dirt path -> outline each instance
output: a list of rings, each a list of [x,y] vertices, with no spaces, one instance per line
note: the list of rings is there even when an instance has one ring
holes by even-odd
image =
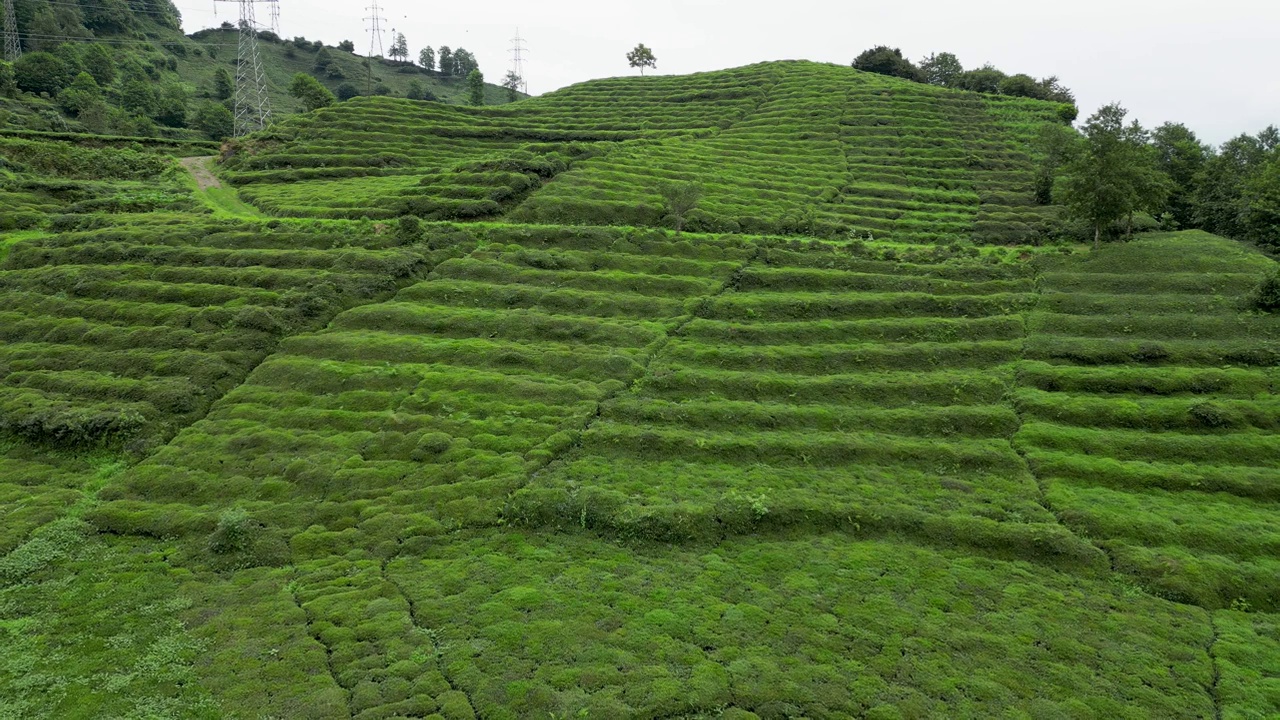
[[[221,188],[222,184],[212,172],[211,164],[215,157],[193,157],[180,159],[181,165],[189,171],[195,179],[200,190],[204,191]]]

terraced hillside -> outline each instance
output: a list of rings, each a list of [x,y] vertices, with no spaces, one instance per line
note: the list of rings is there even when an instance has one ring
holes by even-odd
[[[192,212],[198,210],[170,155],[176,152],[215,152],[208,144],[173,142],[134,138],[96,138],[83,143],[72,143],[76,136],[41,133],[0,133],[0,232],[38,228],[47,222],[50,215],[71,214],[127,214],[169,210]]]
[[[121,572],[159,582],[124,612],[132,617],[155,605],[154,587],[169,587],[188,625],[164,642],[210,651],[177,657],[174,669],[194,690],[149,689],[194,712],[329,717],[703,716],[714,711],[742,717],[981,716],[1000,713],[1126,717],[1267,717],[1273,698],[1275,623],[1265,602],[1231,602],[1198,572],[1180,580],[1203,591],[1181,595],[1124,559],[1144,538],[1117,541],[1094,530],[1077,491],[1050,468],[1095,460],[1076,448],[1049,447],[1034,408],[1036,373],[1081,373],[1047,352],[1054,287],[1112,263],[1144,262],[1154,254],[1259,271],[1271,261],[1197,234],[1148,240],[1087,259],[1044,256],[1042,275],[1015,254],[824,244],[741,238],[673,240],[662,232],[475,226],[429,233],[424,243],[450,258],[391,300],[342,312],[323,332],[293,336],[200,420],[138,466],[98,468],[99,480],[48,492],[43,518],[70,504],[84,523],[58,573],[76,567],[77,547],[101,543]],[[1257,534],[1233,553],[1239,567],[1267,568]],[[1218,303],[1230,322],[1262,327],[1270,321],[1238,312],[1233,292]],[[1135,401],[1102,394],[1092,424]],[[172,580],[147,559],[156,552],[188,571]],[[30,579],[6,591],[12,599],[46,597]],[[1259,428],[1245,432],[1259,449],[1278,442]],[[1241,439],[1217,429],[1197,436],[1207,441]],[[1263,522],[1274,509],[1246,493]],[[17,617],[41,618],[38,601]]]
[[[1280,397],[1276,394],[1280,356],[1280,317],[1241,313],[1242,302],[1273,263],[1234,244],[1200,233],[1135,243],[1092,258],[1051,267],[1042,277],[1043,299],[1029,319],[1031,334],[1016,401],[1024,423],[1015,440],[1044,483],[1046,503],[1078,534],[1093,538],[1112,555],[1115,568],[1168,598],[1210,607],[1251,607],[1276,612],[1280,606]]]
[[[1086,718],[1270,720],[1280,716],[1280,589],[1276,585],[1280,317],[1254,311],[1250,294],[1278,264],[1250,247],[1198,232],[1151,235],[1100,249],[1000,244],[1033,239],[1048,210],[1029,205],[1025,139],[1055,108],[930,90],[826,66],[788,62],[692,77],[595,82],[500,110],[469,111],[379,99],[319,113],[242,144],[224,174],[278,219],[214,213],[162,148],[91,137],[96,160],[138,170],[121,188],[181,189],[181,202],[102,209],[58,199],[0,238],[0,718],[681,718]],[[672,234],[651,213],[656,182],[698,177],[707,185],[695,226],[788,231]],[[97,183],[70,170],[41,171],[33,159],[78,157],[0,141],[10,179]],[[404,211],[471,222],[390,220]],[[394,132],[360,130],[376,112]],[[620,121],[616,98],[626,93],[635,109]]]
[[[207,411],[212,402],[242,381],[246,373],[274,349],[281,335],[324,323],[338,311],[395,291],[397,281],[429,267],[432,254],[427,248],[397,248],[394,237],[362,237],[345,228],[338,232],[279,232],[227,222],[192,224],[190,218],[172,217],[150,221],[134,219],[96,228],[33,236],[10,247],[0,269],[0,431],[34,442],[89,446],[152,439],[163,441]]]
[[[501,108],[467,109],[380,99],[351,102],[286,124],[275,133],[248,144],[226,165],[247,196],[271,213],[329,217],[391,217],[408,213],[432,219],[464,219],[504,216],[519,222],[663,226],[666,213],[659,191],[663,182],[699,180],[707,195],[690,218],[691,229],[716,232],[775,232],[830,236],[853,234],[921,241],[1031,242],[1049,233],[1054,211],[1035,205],[1031,192],[1031,141],[1040,125],[1059,121],[1057,105],[950,91],[816,63],[772,63],[681,78],[634,78],[593,82]]]

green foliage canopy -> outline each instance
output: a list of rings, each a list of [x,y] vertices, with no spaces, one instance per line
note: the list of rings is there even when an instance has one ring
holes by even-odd
[[[50,53],[44,52],[26,53],[14,63],[14,74],[18,88],[26,92],[56,95],[71,83],[75,76],[71,67],[61,59]]]
[[[313,76],[303,73],[298,73],[294,77],[289,87],[290,94],[301,101],[307,112],[331,106],[336,100],[335,95],[325,87]]]
[[[477,69],[473,69],[467,77],[467,83],[469,100],[472,105],[479,106],[484,104],[485,81],[483,73]]]
[[[926,80],[926,75],[909,60],[905,57],[900,49],[886,46],[879,46],[865,51],[853,61],[852,66],[856,69],[868,72],[922,82]]]
[[[642,76],[646,68],[656,68],[657,62],[656,58],[652,50],[642,43],[626,55],[630,67],[640,69]]]

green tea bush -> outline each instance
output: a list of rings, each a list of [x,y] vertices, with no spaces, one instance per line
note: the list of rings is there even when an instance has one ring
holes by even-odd
[[[1280,271],[1265,278],[1258,286],[1254,292],[1251,301],[1252,306],[1257,310],[1268,313],[1280,312]]]
[[[218,555],[228,555],[248,552],[254,547],[260,528],[244,509],[236,508],[225,511],[219,516],[217,525],[208,540],[208,551]]]

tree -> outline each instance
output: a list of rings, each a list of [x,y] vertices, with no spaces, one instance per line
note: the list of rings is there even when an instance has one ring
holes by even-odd
[[[423,100],[424,98],[425,89],[421,81],[414,79],[409,82],[406,93],[406,98],[412,100]]]
[[[289,93],[302,102],[305,111],[310,112],[322,108],[331,106],[336,100],[334,94],[325,87],[313,76],[303,73],[298,73],[294,77],[288,89]]]
[[[1044,100],[1075,106],[1076,100],[1074,93],[1068,88],[1060,83],[1060,79],[1056,76],[1051,76],[1040,80],[1041,92],[1041,96]]]
[[[439,71],[442,75],[451,76],[455,74],[455,68],[453,52],[449,46],[441,46],[438,59]]]
[[[233,80],[227,69],[219,67],[214,75],[214,97],[219,100],[227,100],[231,98],[234,93],[234,87]]]
[[[33,93],[47,93],[53,97],[72,82],[74,76],[67,64],[54,55],[43,52],[26,53],[14,63],[14,73],[17,86],[23,91]]]
[[[184,127],[186,123],[188,96],[187,90],[181,83],[171,81],[163,84],[156,93],[155,103],[153,108],[152,117],[165,126],[175,128]]]
[[[655,56],[651,49],[642,43],[626,55],[630,67],[639,69],[643,76],[645,68],[656,69],[657,61]]]
[[[0,61],[0,97],[12,97],[16,94],[18,89],[15,76],[14,69],[12,64],[4,61]]]
[[[695,208],[703,196],[703,188],[701,184],[696,182],[664,183],[659,189],[664,201],[666,214],[671,218],[674,223],[677,237],[681,234],[686,220],[687,214]]]
[[[58,38],[65,36],[66,31],[58,21],[52,10],[47,7],[37,12],[35,16],[27,26],[27,37],[22,44],[34,51],[49,51],[62,42]]]
[[[1280,153],[1273,150],[1270,154],[1271,158],[1262,170],[1245,182],[1245,211],[1243,220],[1247,238],[1259,243],[1269,245],[1274,248],[1280,246]]]
[[[116,66],[113,54],[104,44],[94,43],[85,47],[82,56],[83,62],[87,72],[92,75],[97,84],[102,87],[111,85],[116,79]]]
[[[1166,123],[1152,132],[1152,142],[1156,155],[1157,165],[1171,179],[1172,189],[1169,200],[1168,210],[1179,227],[1186,228],[1194,225],[1194,212],[1193,201],[1198,179],[1210,155],[1210,148],[1200,142],[1197,136],[1183,124]]]
[[[337,47],[342,51],[349,53],[355,53],[355,45],[353,41],[348,40],[344,40],[339,43]]]
[[[79,117],[82,112],[92,106],[102,101],[102,93],[93,76],[86,72],[78,74],[71,84],[60,92],[58,96],[58,103],[63,110],[74,117]]]
[[[234,132],[234,118],[231,112],[224,104],[205,100],[196,110],[189,123],[191,127],[204,133],[213,139],[220,140],[231,136]]]
[[[1075,154],[1078,149],[1081,137],[1074,129],[1054,124],[1043,124],[1039,132],[1036,142],[1036,148],[1040,156],[1035,182],[1035,197],[1038,204],[1047,206],[1053,204],[1055,187],[1060,170]]]
[[[398,33],[388,53],[392,59],[403,61],[408,61],[409,57],[409,48],[406,36],[402,33]]]
[[[1208,232],[1235,238],[1243,238],[1247,233],[1246,218],[1248,214],[1246,187],[1248,181],[1264,167],[1268,156],[1267,143],[1263,135],[1256,137],[1245,134],[1226,142],[1216,154],[1211,154],[1198,178],[1193,200],[1195,224]]]
[[[508,71],[501,84],[507,91],[509,101],[514,102],[519,99],[520,90],[524,81],[518,74],[513,71]]]
[[[134,17],[126,0],[105,0],[101,2],[95,1],[87,5],[81,4],[85,27],[98,33],[113,34],[120,34],[132,29],[134,22]]]
[[[1067,166],[1067,179],[1064,187],[1067,206],[1074,216],[1089,223],[1094,232],[1095,248],[1100,246],[1103,230],[1111,224],[1133,214],[1137,210],[1154,205],[1167,184],[1162,182],[1154,161],[1154,154],[1147,148],[1145,135],[1137,124],[1125,126],[1127,111],[1117,103],[1103,107],[1084,126],[1085,141],[1082,149]]]
[[[333,57],[328,48],[322,46],[316,53],[313,63],[313,70],[319,72],[326,72],[333,61]]]
[[[428,71],[434,72],[436,69],[436,55],[434,49],[428,46],[421,51],[419,57],[419,64]]]
[[[938,54],[931,55],[921,63],[920,68],[924,81],[929,84],[944,87],[955,87],[960,77],[964,72],[963,66],[955,54],[945,52]]]
[[[479,69],[478,62],[472,53],[462,48],[458,48],[454,53],[454,75],[466,77],[473,71]]]
[[[900,49],[879,46],[865,51],[853,61],[852,66],[857,70],[916,81],[923,81],[924,76],[920,70],[904,57]]]
[[[467,78],[467,83],[470,103],[475,106],[480,106],[484,104],[485,80],[483,75],[480,70],[476,69],[471,71]]]
[[[1015,97],[1022,97],[1038,99],[1044,99],[1044,89],[1040,83],[1028,74],[1018,74],[1006,77],[998,83],[998,94]]]
[[[958,80],[958,88],[970,91],[997,95],[1000,91],[1000,84],[1007,78],[1006,74],[988,63],[981,68],[964,72]]]
[[[342,83],[336,90],[336,95],[338,99],[344,102],[360,95],[360,93],[357,87],[350,83]]]

